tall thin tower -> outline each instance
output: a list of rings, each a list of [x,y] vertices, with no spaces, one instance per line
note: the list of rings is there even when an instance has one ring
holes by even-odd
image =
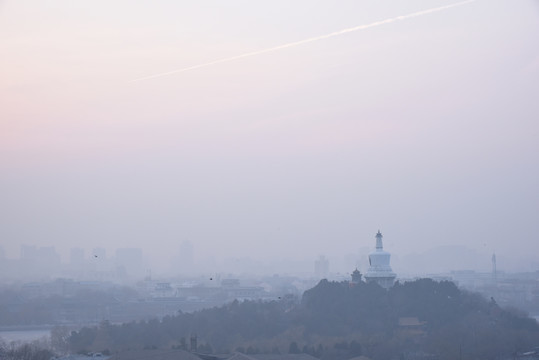
[[[497,274],[496,261],[496,257],[495,253],[493,253],[491,261],[492,261],[492,273],[493,279],[496,283],[497,279]]]

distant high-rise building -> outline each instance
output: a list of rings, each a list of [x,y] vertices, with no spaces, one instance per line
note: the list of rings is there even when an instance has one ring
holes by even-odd
[[[23,273],[27,276],[44,278],[53,275],[55,275],[60,271],[61,263],[60,255],[56,251],[54,247],[38,247],[31,245],[21,245],[21,256],[20,261],[24,268]]]
[[[47,247],[42,247],[38,248],[32,245],[21,245],[21,260],[26,260],[43,263],[54,264],[60,264],[60,256],[56,253],[55,248],[51,246]]]
[[[23,260],[33,260],[37,258],[37,250],[36,246],[22,244],[24,245],[21,245],[20,259]]]
[[[116,264],[126,272],[126,274],[137,277],[144,276],[145,268],[143,264],[143,259],[142,250],[139,248],[120,248],[116,250]]]
[[[329,273],[329,263],[328,259],[324,256],[320,255],[318,259],[314,261],[314,269],[316,278],[321,279],[327,278],[327,277]]]
[[[80,248],[71,248],[70,251],[70,264],[73,265],[80,265],[84,263],[84,249]]]
[[[374,251],[369,254],[369,268],[365,276],[366,282],[375,282],[386,289],[392,286],[397,275],[392,270],[390,264],[390,253],[383,250],[382,234],[379,230],[376,236],[376,247]]]

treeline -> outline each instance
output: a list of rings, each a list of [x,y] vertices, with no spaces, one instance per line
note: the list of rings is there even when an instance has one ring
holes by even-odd
[[[374,359],[387,359],[404,357],[408,354],[432,354],[441,359],[479,359],[504,358],[539,345],[539,327],[536,321],[516,312],[501,309],[493,299],[487,300],[476,294],[459,290],[451,281],[435,282],[428,278],[396,285],[387,291],[374,284],[361,283],[351,288],[348,283],[322,281],[314,288],[305,292],[299,305],[289,299],[268,302],[252,301],[234,302],[225,306],[149,321],[115,325],[105,322],[98,327],[82,329],[72,333],[68,340],[71,351],[118,351],[141,348],[163,348],[184,347],[188,338],[196,333],[204,351],[222,353],[234,351],[268,353],[305,352],[323,359],[345,359],[363,354]],[[416,319],[412,326],[398,323],[403,318]]]
[[[39,342],[25,343],[13,343],[7,344],[1,341],[0,342],[0,359],[5,360],[50,360],[56,355],[49,347],[44,345]]]

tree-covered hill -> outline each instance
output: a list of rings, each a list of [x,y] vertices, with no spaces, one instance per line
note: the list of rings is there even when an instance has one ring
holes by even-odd
[[[98,328],[84,328],[70,336],[69,342],[73,351],[89,350],[100,351],[107,349],[112,352],[140,348],[186,348],[189,336],[197,334],[202,351],[228,352],[237,349],[244,352],[304,352],[326,359],[344,359],[364,354],[374,359],[398,359],[409,354],[432,354],[441,359],[503,359],[515,353],[539,346],[539,326],[536,321],[516,312],[501,309],[493,299],[487,300],[476,294],[462,291],[449,281],[435,282],[428,278],[396,285],[387,291],[375,284],[361,283],[352,287],[346,282],[339,283],[323,280],[315,287],[305,292],[299,305],[288,300],[266,302],[254,301],[234,302],[225,306],[150,321],[115,325],[104,323]],[[412,319],[412,325],[403,323],[401,319]]]

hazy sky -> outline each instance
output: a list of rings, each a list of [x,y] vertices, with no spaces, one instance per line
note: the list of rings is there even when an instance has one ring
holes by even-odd
[[[499,260],[521,258],[525,269],[539,262],[539,6],[538,0],[479,0],[450,9],[289,48],[144,81],[131,80],[227,58],[456,2],[445,0],[250,1],[246,0],[142,1],[0,0],[0,242],[9,257],[18,257],[20,244],[54,245],[65,257],[71,247],[95,248],[141,247],[156,264],[168,264],[184,239],[193,242],[197,259],[232,257],[314,259],[321,253],[337,259],[374,245],[374,234],[381,229],[387,250],[398,257],[445,245],[464,245],[485,255],[496,251]]]

